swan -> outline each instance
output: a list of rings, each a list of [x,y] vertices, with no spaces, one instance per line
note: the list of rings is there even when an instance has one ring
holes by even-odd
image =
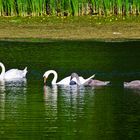
[[[105,86],[109,84],[110,82],[111,81],[107,81],[95,80],[97,79],[94,80],[92,79],[85,83],[86,86]]]
[[[84,85],[87,86],[104,86],[109,84],[111,82],[109,81],[103,81],[90,79],[88,81],[84,82]],[[80,81],[79,77],[77,73],[73,73],[72,72],[71,77],[70,85],[77,85],[75,84],[79,85]]]
[[[24,70],[12,69],[11,69],[6,72],[5,71],[5,67],[3,63],[1,62],[0,61],[0,66],[2,69],[2,71],[0,75],[0,79],[3,80],[11,80],[25,78],[27,73],[27,68],[26,66]]]
[[[135,88],[140,89],[140,80],[133,80],[135,81],[128,82],[124,82],[124,87],[129,88]]]
[[[57,83],[58,76],[57,72],[54,70],[49,70],[45,72],[43,76],[44,78],[44,84],[46,84],[46,81],[49,75],[52,74],[54,75],[54,77],[51,83],[53,85],[57,85],[55,84],[60,85],[70,85],[71,77],[72,76],[69,76],[65,78],[58,82]],[[85,84],[84,83],[88,81],[96,75],[92,75],[92,76],[86,79],[84,79],[84,78],[80,76],[79,79],[79,83],[77,84],[81,85]]]

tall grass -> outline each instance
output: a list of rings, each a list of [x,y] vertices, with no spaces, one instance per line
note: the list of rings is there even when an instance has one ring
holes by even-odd
[[[94,15],[94,14],[107,16],[114,15],[139,15],[140,13],[140,0],[0,0],[0,16],[42,16],[46,15],[61,16],[67,16],[74,15],[72,16],[90,15]]]

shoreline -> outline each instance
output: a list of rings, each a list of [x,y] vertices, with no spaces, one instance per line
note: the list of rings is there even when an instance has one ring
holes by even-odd
[[[42,41],[57,40],[94,40],[113,41],[134,40],[140,40],[140,17],[131,17],[124,19],[121,17],[110,17],[106,18],[106,17],[101,18],[97,17],[88,17],[84,16],[86,17],[71,17],[67,18],[57,17],[27,17],[23,18],[19,17],[0,17],[0,40],[15,40],[34,41],[38,40]]]

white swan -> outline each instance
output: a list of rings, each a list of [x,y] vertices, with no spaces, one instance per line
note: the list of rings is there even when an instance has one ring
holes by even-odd
[[[25,78],[27,73],[27,68],[26,66],[24,70],[13,69],[9,70],[6,72],[5,73],[5,68],[4,64],[0,62],[0,66],[2,69],[2,71],[0,75],[0,79],[3,80],[11,80]]]
[[[53,70],[48,70],[50,71],[46,71],[43,76],[44,78],[44,84],[46,84],[46,81],[49,75],[52,74],[54,75],[54,77],[51,83],[53,85],[57,84],[58,85],[70,85],[71,77],[72,76],[69,76],[65,78],[58,82],[57,83],[58,76],[57,72]],[[86,79],[84,79],[84,78],[80,76],[79,78],[80,82],[79,85],[82,85],[88,81],[96,75],[92,75],[92,76]]]

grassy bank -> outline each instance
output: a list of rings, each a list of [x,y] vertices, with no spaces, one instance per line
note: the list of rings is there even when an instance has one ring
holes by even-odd
[[[42,17],[11,17],[0,17],[0,39],[3,40],[8,39],[12,40],[19,39],[33,39],[31,40],[38,39],[69,39],[73,40],[82,39],[100,39],[107,40],[134,39],[140,39],[140,17],[134,17],[136,16],[128,17],[103,17],[91,16],[71,17],[67,17],[46,16]]]
[[[124,16],[135,15],[139,15],[140,11],[140,0],[4,0],[0,0],[0,16],[20,16],[24,17],[29,16],[41,16],[45,15],[66,16],[70,16],[93,15],[103,15],[107,16],[114,15],[120,15]]]

